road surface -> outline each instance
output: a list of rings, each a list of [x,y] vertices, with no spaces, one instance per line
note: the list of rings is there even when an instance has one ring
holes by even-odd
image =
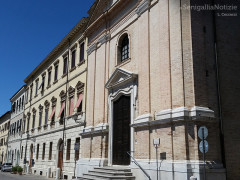
[[[47,180],[47,178],[43,176],[31,175],[24,175],[12,174],[8,172],[0,172],[0,180]],[[50,180],[49,178],[48,180]],[[52,178],[51,180],[53,180]]]

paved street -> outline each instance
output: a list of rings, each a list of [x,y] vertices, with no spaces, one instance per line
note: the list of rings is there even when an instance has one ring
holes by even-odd
[[[47,178],[43,176],[29,175],[21,175],[21,176],[17,174],[12,174],[8,172],[0,172],[0,180],[43,180],[47,179]]]

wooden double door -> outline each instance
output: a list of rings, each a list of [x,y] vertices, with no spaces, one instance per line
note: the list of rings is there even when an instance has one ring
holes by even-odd
[[[131,110],[130,103],[130,98],[131,97],[122,95],[118,100],[114,102],[113,107],[113,155],[112,159],[113,165],[129,165],[130,163],[130,156],[126,153],[130,151],[130,138],[131,140],[130,131]]]

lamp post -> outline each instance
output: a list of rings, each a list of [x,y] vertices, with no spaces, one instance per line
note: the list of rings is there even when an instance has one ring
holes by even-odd
[[[160,138],[155,138],[157,139],[153,139],[153,143],[156,149],[156,158],[157,172],[157,180],[159,179],[158,168],[158,148],[160,144]]]

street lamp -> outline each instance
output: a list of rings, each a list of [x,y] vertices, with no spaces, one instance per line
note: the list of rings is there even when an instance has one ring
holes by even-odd
[[[159,179],[158,170],[158,148],[160,144],[160,138],[155,138],[157,139],[153,139],[153,143],[156,149],[156,158],[157,172],[157,180]]]

